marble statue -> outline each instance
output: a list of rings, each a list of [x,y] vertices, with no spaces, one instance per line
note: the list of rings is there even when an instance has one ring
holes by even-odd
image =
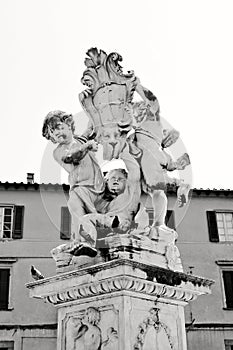
[[[72,235],[77,244],[84,240],[88,242],[88,247],[89,255],[95,255],[96,252],[93,246],[93,241],[92,237],[83,237],[80,233],[80,218],[87,213],[97,213],[94,203],[97,200],[101,197],[104,191],[104,180],[99,166],[93,152],[97,150],[97,143],[93,140],[88,140],[86,136],[78,137],[74,135],[74,121],[72,115],[61,111],[52,111],[54,112],[49,112],[44,121],[43,128],[43,136],[55,143],[59,143],[53,153],[54,158],[69,174],[70,193],[69,196],[68,205],[72,218]]]
[[[124,75],[119,63],[123,59],[117,52],[107,55],[104,51],[93,48],[87,51],[87,57],[85,61],[86,69],[81,80],[88,88],[80,94],[80,101],[93,124],[96,134],[96,138],[103,146],[103,153],[104,159],[110,160],[114,158],[121,158],[125,163],[128,170],[131,193],[128,200],[132,203],[140,202],[141,189],[152,197],[154,217],[153,227],[162,227],[166,228],[165,219],[167,208],[167,199],[164,191],[169,183],[177,185],[178,205],[181,207],[187,203],[190,186],[179,179],[171,178],[167,175],[167,171],[182,170],[190,163],[188,155],[184,153],[175,163],[164,150],[175,142],[180,134],[174,130],[163,130],[159,113],[159,104],[157,99],[151,91],[141,85],[140,80],[135,76],[133,70]],[[135,103],[133,99],[135,90],[140,96],[143,101]],[[132,159],[137,160],[137,165]]]
[[[176,141],[180,134],[176,130],[164,131],[160,119],[158,102],[156,111],[154,101],[153,110],[150,105],[143,101],[141,102],[132,103],[133,115],[136,123],[135,123],[133,132],[130,137],[132,143],[134,143],[143,152],[139,158],[139,162],[142,175],[141,182],[143,191],[151,196],[154,213],[154,218],[152,227],[165,227],[165,219],[167,208],[167,198],[164,192],[168,184],[175,184],[178,188],[177,194],[178,200],[178,206],[181,207],[187,203],[190,186],[179,179],[169,177],[167,171],[182,170],[190,163],[189,157],[187,153],[183,154],[176,162],[171,157],[164,149],[170,146]],[[156,102],[157,100],[155,96],[153,98]]]
[[[127,172],[123,169],[113,169],[106,175],[106,183],[104,195],[95,203],[96,207],[97,213],[93,213],[84,215],[80,218],[80,235],[86,238],[87,242],[91,238],[95,244],[97,239],[97,234],[100,229],[109,229],[109,233],[116,230],[118,232],[126,232],[130,229],[132,222],[137,210],[132,210],[132,204],[129,209],[128,206],[124,205],[125,199],[127,200],[129,185],[127,179]],[[81,255],[87,247],[86,243],[83,243],[83,248],[74,246],[70,253],[76,256]],[[79,253],[81,249],[82,253]]]
[[[167,208],[167,198],[165,192],[168,184],[175,184],[178,188],[177,194],[179,207],[183,207],[187,203],[190,186],[177,178],[168,177],[168,171],[182,170],[190,163],[189,156],[185,153],[175,161],[171,157],[165,150],[173,144],[179,138],[179,133],[175,130],[164,130],[160,118],[160,107],[157,99],[151,91],[141,85],[140,80],[135,76],[133,71],[124,74],[119,63],[123,58],[117,53],[106,54],[103,50],[93,48],[87,51],[87,57],[85,61],[86,69],[81,80],[88,88],[79,94],[80,102],[89,119],[88,128],[82,136],[75,135],[73,115],[60,111],[49,112],[44,121],[43,130],[43,136],[54,143],[58,144],[53,153],[54,158],[69,174],[70,191],[68,205],[72,219],[72,236],[73,242],[53,249],[52,254],[55,259],[62,255],[66,256],[68,264],[71,260],[71,255],[95,257],[97,253],[96,244],[100,230],[104,228],[110,233],[138,235],[137,226],[144,230],[143,234],[152,240],[157,240],[161,230],[170,232],[173,237],[167,240],[167,244],[173,244],[175,234],[165,224],[165,219]],[[103,145],[103,159],[109,162],[119,158],[124,163],[126,171],[121,169],[113,170],[104,178],[94,153],[98,149],[98,144]],[[142,194],[146,194],[152,198],[154,217],[152,227],[142,227],[139,213],[143,211]],[[136,103],[133,99],[135,90],[142,99]]]

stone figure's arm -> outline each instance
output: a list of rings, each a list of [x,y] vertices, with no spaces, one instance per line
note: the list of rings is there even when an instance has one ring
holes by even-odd
[[[54,154],[54,158],[60,165],[63,161],[63,163],[68,164],[72,164],[77,165],[81,159],[83,159],[88,152],[88,151],[93,150],[91,151],[96,151],[98,147],[96,142],[93,140],[89,140],[91,141],[88,141],[82,145],[78,145],[72,148],[69,152],[65,152],[58,148],[54,150],[53,156]]]
[[[160,120],[160,116],[159,113],[160,109],[158,100],[154,94],[148,89],[142,86],[139,79],[137,77],[136,84],[136,91],[142,98],[150,107],[152,113],[153,112],[156,116],[156,120]]]
[[[87,140],[85,141],[93,139],[96,137],[96,133],[93,123],[90,121],[89,120],[87,128],[83,134],[82,134],[81,138],[83,138]]]
[[[167,129],[163,130],[164,137],[162,141],[162,147],[165,148],[169,147],[176,142],[179,137],[179,135],[180,135],[178,131],[174,129],[166,130]]]
[[[78,164],[80,160],[84,158],[89,151],[97,151],[98,147],[97,143],[93,140],[89,140],[91,141],[88,141],[84,144],[80,146],[73,148],[66,156],[62,158],[62,161],[65,163],[73,163],[74,165]]]
[[[129,151],[133,156],[135,158],[140,158],[142,154],[142,153],[141,149],[138,148],[135,143],[135,131],[133,128],[128,134],[126,139],[128,143],[129,147]]]

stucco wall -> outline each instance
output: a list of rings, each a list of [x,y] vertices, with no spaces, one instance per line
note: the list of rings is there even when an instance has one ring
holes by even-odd
[[[225,350],[224,338],[225,339],[233,339],[233,329],[223,330],[225,329],[219,328],[213,328],[211,329],[201,329],[190,331],[187,334],[187,342],[188,350],[201,350],[199,349],[208,350]]]
[[[0,340],[7,341],[14,341],[14,350],[56,350],[57,340],[57,331],[52,329],[45,329],[37,328],[31,329],[20,327],[22,328],[18,328],[6,329],[0,330]]]
[[[4,258],[15,258],[16,261],[12,264],[10,291],[10,305],[12,309],[8,311],[0,311],[0,324],[12,325],[45,324],[56,323],[56,311],[51,305],[46,304],[42,301],[29,298],[25,284],[32,280],[30,273],[30,269],[31,265],[35,265],[45,276],[50,276],[56,274],[55,265],[49,250],[65,242],[60,239],[61,206],[66,206],[66,196],[63,192],[57,191],[47,191],[23,190],[14,190],[0,191],[1,203],[21,205],[25,205],[23,235],[22,239],[0,242],[0,263],[4,262]]]
[[[223,293],[220,269],[216,262],[218,260],[233,260],[233,243],[213,243],[209,241],[209,237],[206,214],[206,210],[224,209],[233,211],[233,199],[225,197],[194,197],[191,201],[185,216],[178,226],[177,231],[179,235],[177,243],[180,251],[185,273],[189,270],[189,266],[194,266],[193,274],[215,280],[215,283],[212,287],[212,295],[199,297],[196,301],[192,302],[186,308],[186,320],[190,323],[190,313],[191,311],[196,323],[233,323],[233,311],[229,310],[223,310],[224,305],[223,300]],[[176,218],[179,222],[179,216],[181,211],[176,210]]]

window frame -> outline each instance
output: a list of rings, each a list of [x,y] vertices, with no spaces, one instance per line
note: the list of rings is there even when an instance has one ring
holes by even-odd
[[[207,222],[209,237],[209,241],[212,243],[229,244],[233,244],[233,239],[231,240],[220,240],[221,235],[222,236],[219,232],[219,229],[217,219],[217,214],[232,214],[232,223],[233,221],[233,209],[208,209],[206,210],[207,218]],[[225,232],[224,235],[225,236],[226,236]],[[232,226],[233,228],[233,223]]]
[[[232,214],[232,229],[233,227],[233,210],[218,209],[214,209],[215,213],[217,225],[219,238],[219,242],[222,243],[230,243],[232,242],[233,244],[233,239],[232,240],[224,240],[224,241],[220,239],[221,235],[219,232],[220,227],[219,229],[218,224],[217,216],[218,212],[220,214]],[[224,231],[224,235],[226,238],[226,234]],[[233,237],[233,236],[232,234],[232,239]],[[225,222],[225,219],[224,220]]]
[[[1,237],[4,236],[1,234],[0,238],[0,242],[10,241],[19,239],[23,239],[24,223],[25,209],[25,205],[20,204],[8,203],[1,203],[0,201],[0,208],[13,208],[12,223],[11,234],[11,238],[6,237],[6,238]]]
[[[222,294],[223,310],[229,311],[233,311],[233,307],[229,308],[228,306],[227,308],[226,298],[226,294],[224,281],[223,272],[225,271],[229,272],[229,271],[233,273],[233,260],[219,260],[215,262],[219,267],[220,278],[220,282]]]
[[[233,346],[233,339],[224,339],[225,350],[231,350],[231,349]]]
[[[0,241],[11,240],[13,240],[14,224],[15,209],[15,205],[13,204],[7,204],[3,203],[3,205],[1,202],[0,207],[0,208],[4,208],[5,209],[9,208],[12,209],[11,220],[11,232],[10,237],[3,237],[3,229],[2,232],[0,230]],[[4,217],[5,213],[3,216]]]
[[[12,277],[13,273],[13,264],[18,260],[15,258],[0,258],[0,269],[9,269],[9,278],[8,297],[8,305],[6,309],[1,309],[0,307],[0,312],[9,311],[11,311],[15,308],[13,308],[12,287],[13,281]]]
[[[8,341],[0,340],[0,345],[1,349],[3,347],[6,349],[10,350],[14,350],[14,341]]]

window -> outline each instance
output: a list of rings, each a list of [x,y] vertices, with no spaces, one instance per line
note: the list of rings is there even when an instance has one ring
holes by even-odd
[[[14,348],[14,342],[12,341],[0,341],[0,350],[13,350]]]
[[[23,221],[24,207],[22,206],[6,205],[1,205],[0,203],[0,239],[4,240],[5,239],[18,239],[22,238],[23,228]]]
[[[233,261],[231,260],[218,260],[220,261],[216,261],[216,263],[220,268],[221,279],[222,281],[223,299],[224,309],[228,309],[233,310]]]
[[[225,345],[225,350],[233,350],[233,340],[226,340],[224,341]]]
[[[12,341],[0,341],[0,350],[13,350],[14,348],[14,342]]]
[[[11,302],[11,278],[13,267],[13,263],[14,263],[18,260],[15,258],[0,258],[0,311],[4,311],[2,310],[8,311],[13,309]]]
[[[225,305],[227,309],[233,309],[233,270],[231,271],[223,270],[222,272],[224,288],[225,296]]]
[[[0,268],[0,310],[8,310],[9,300],[9,291],[10,273],[10,268]]]
[[[219,239],[221,241],[233,241],[233,213],[216,212],[217,225],[218,229]]]
[[[165,224],[170,228],[175,230],[175,224],[174,211],[172,210],[167,210],[167,213],[165,219]],[[149,225],[152,225],[153,223],[153,216],[154,218],[153,210],[151,209],[147,209],[147,210],[149,217]]]
[[[62,239],[70,239],[71,237],[71,216],[68,207],[61,207],[61,220],[60,237]]]
[[[218,210],[220,211],[207,211],[207,216],[209,233],[210,241],[213,242],[228,242],[232,241],[233,243],[233,212],[227,211],[222,211]]]
[[[13,225],[13,209],[15,208],[8,206],[10,207],[0,207],[0,237],[3,238],[10,238],[12,237]]]

